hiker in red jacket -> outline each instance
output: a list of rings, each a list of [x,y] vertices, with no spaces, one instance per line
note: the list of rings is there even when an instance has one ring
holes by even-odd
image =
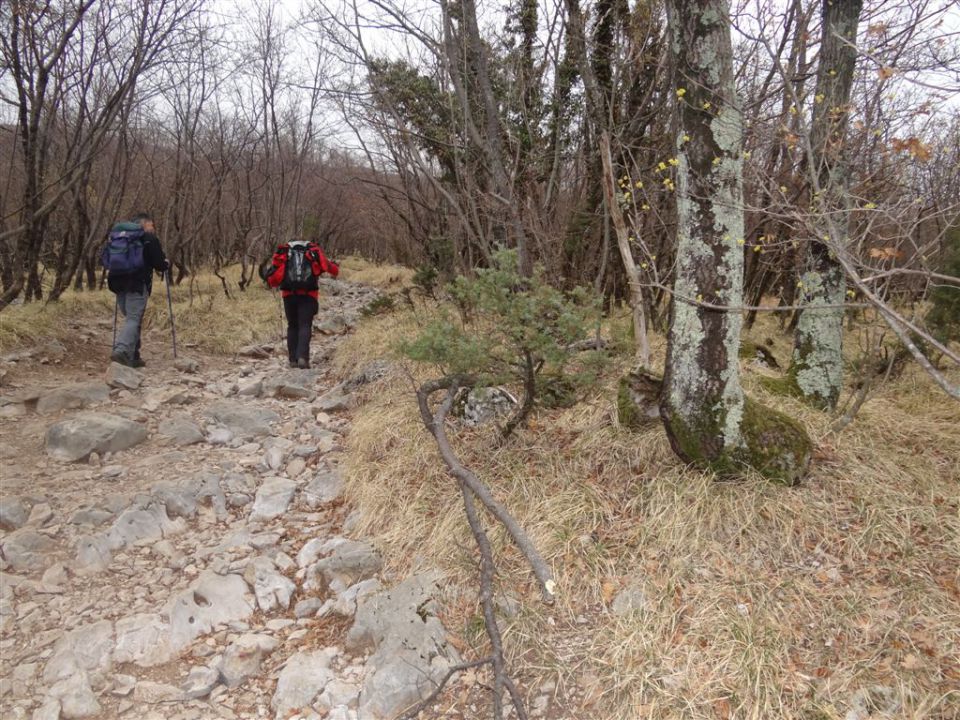
[[[287,341],[289,366],[304,369],[309,368],[309,348],[313,319],[318,311],[318,277],[325,272],[336,278],[339,271],[338,266],[326,258],[319,246],[311,241],[295,240],[280,245],[272,257],[272,268],[268,268],[265,279],[270,287],[280,288],[287,322]]]

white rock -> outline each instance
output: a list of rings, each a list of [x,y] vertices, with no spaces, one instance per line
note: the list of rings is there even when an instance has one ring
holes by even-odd
[[[275,692],[271,702],[277,718],[286,718],[291,711],[310,706],[334,676],[329,667],[332,655],[327,649],[308,652],[299,652],[289,658],[280,674]]]
[[[291,501],[297,486],[292,480],[281,478],[267,478],[257,492],[250,516],[251,521],[271,520],[285,513]]]
[[[91,671],[99,671],[109,668],[114,645],[113,624],[107,619],[95,623],[84,625],[62,636],[56,643],[52,651],[51,657],[44,669],[43,677],[44,681],[51,684],[70,677],[78,670]]]
[[[179,702],[184,699],[183,693],[179,688],[163,683],[142,680],[136,683],[133,693],[134,702],[151,704],[172,703]]]
[[[170,644],[170,625],[162,619],[160,615],[155,613],[142,613],[118,620],[115,627],[116,637],[116,645],[113,658],[116,663],[133,663],[141,667],[151,667],[168,662],[174,654]]]
[[[263,657],[274,650],[279,643],[276,639],[268,635],[258,634],[246,634],[241,636],[228,646],[219,665],[220,676],[227,687],[236,687],[248,678],[258,674]]]
[[[59,681],[52,686],[48,692],[49,696],[59,701],[61,716],[68,719],[89,717],[100,714],[101,708],[92,690],[86,673],[80,669],[69,677]]]
[[[296,584],[276,570],[272,561],[265,557],[257,557],[250,561],[244,573],[244,578],[253,589],[258,605],[262,611],[269,612],[278,607],[288,609],[292,594],[296,591]]]
[[[203,698],[210,694],[219,681],[220,675],[218,669],[207,667],[192,667],[187,677],[181,686],[181,690],[186,698],[191,699]]]
[[[171,627],[171,648],[175,652],[188,645],[196,638],[209,633],[219,626],[248,618],[253,613],[255,601],[242,577],[234,574],[220,575],[209,571],[202,574],[190,588],[172,600],[167,609]]]

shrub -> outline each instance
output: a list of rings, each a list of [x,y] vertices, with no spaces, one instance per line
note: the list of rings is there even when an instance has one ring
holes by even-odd
[[[538,267],[529,279],[519,274],[516,252],[504,250],[497,253],[490,268],[477,270],[474,278],[459,277],[449,286],[457,314],[447,308],[413,340],[401,343],[400,350],[410,359],[435,365],[445,375],[469,375],[480,385],[516,384],[523,387],[524,396],[516,416],[507,423],[504,434],[508,434],[534,405],[540,388],[564,386],[566,395],[595,377],[591,365],[603,357],[596,351],[588,351],[574,373],[570,372],[575,357],[582,356],[572,344],[587,337],[599,317],[599,303],[581,288],[567,295],[550,286],[542,269]],[[538,382],[540,375],[551,378],[548,383]]]

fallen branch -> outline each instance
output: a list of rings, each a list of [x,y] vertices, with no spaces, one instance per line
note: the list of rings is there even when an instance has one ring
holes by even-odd
[[[423,384],[416,392],[423,422],[434,437],[444,461],[458,482],[460,488],[469,525],[480,553],[480,597],[486,630],[491,646],[491,657],[481,662],[490,662],[494,672],[493,695],[493,719],[503,719],[503,690],[507,690],[519,720],[527,720],[521,694],[507,673],[503,650],[502,636],[496,619],[493,587],[496,568],[489,539],[477,511],[474,499],[479,498],[484,505],[506,528],[540,580],[546,601],[552,601],[554,581],[548,567],[522,528],[502,506],[494,500],[489,491],[472,472],[462,465],[450,446],[443,426],[459,389],[474,385],[475,379],[468,376],[450,376]],[[430,411],[429,398],[435,391],[446,389],[446,395],[436,413]],[[427,705],[429,700],[418,705],[417,711],[403,717],[411,718]],[[442,683],[430,697],[435,697],[442,688]]]
[[[540,583],[545,602],[553,603],[555,583],[552,572],[524,530],[503,506],[494,498],[489,490],[476,475],[461,463],[452,449],[444,429],[444,420],[452,405],[455,394],[460,388],[471,387],[476,383],[476,378],[464,375],[453,375],[425,383],[417,389],[417,398],[422,420],[435,439],[444,461],[453,476],[467,487],[495,518],[502,523],[518,548],[524,556]],[[447,396],[436,416],[430,411],[429,398],[433,393],[444,389],[448,390]]]

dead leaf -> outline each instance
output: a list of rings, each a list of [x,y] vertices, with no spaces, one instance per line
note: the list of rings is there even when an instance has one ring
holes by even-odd
[[[920,657],[913,653],[908,653],[901,663],[901,667],[907,670],[916,670],[923,667],[923,662]]]
[[[617,591],[617,585],[609,580],[605,580],[601,585],[601,592],[604,603],[609,605]]]
[[[731,710],[731,705],[728,699],[724,698],[714,701],[714,710],[718,718],[722,720],[727,720],[730,718]]]
[[[916,159],[921,162],[925,162],[929,160],[932,154],[930,147],[922,142],[919,138],[912,136],[902,140],[894,137],[891,142],[892,148],[894,152],[906,152]]]

